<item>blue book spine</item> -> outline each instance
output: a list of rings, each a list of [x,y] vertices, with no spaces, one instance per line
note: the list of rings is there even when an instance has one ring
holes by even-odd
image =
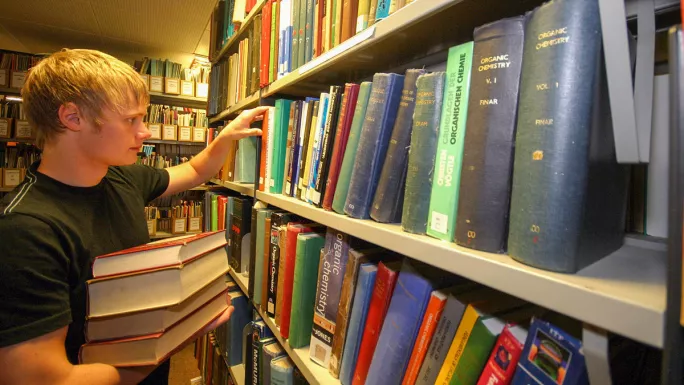
[[[378,0],[375,16],[375,21],[376,23],[381,20],[389,16],[390,2],[390,0]]]
[[[270,381],[271,385],[294,385],[294,367],[288,357],[284,356],[273,360],[270,364]]]
[[[357,281],[357,285],[354,294],[350,319],[348,325],[349,325],[343,351],[340,373],[340,380],[342,385],[351,385],[361,343],[361,341],[374,286],[377,272],[377,264],[365,263],[360,266]]]
[[[231,296],[232,306],[234,306],[234,311],[229,321],[228,331],[230,344],[227,353],[228,364],[232,366],[242,364],[242,353],[243,331],[245,327],[250,321],[251,317],[249,304],[245,295],[239,295],[235,297]]]
[[[368,385],[380,384],[385,385],[400,385],[402,381],[429,299],[434,288],[433,283],[414,269],[407,259],[403,264],[393,294],[378,340],[366,381]]]
[[[311,192],[315,191],[315,182],[318,176],[320,163],[320,158],[323,141],[325,123],[329,105],[329,94],[321,94],[322,112],[322,116],[319,110],[319,117],[316,130],[316,137],[314,143],[313,155],[311,167],[312,168],[311,177],[309,185],[309,191]],[[311,195],[307,194],[307,199],[311,204]]]
[[[239,179],[236,174],[235,182],[242,183],[255,183],[255,169],[256,149],[257,141],[256,137],[248,137],[239,140],[238,149]]]
[[[282,100],[282,107],[280,111],[280,125],[278,128],[279,132],[279,142],[277,145],[279,146],[278,159],[275,163],[281,168],[276,173],[275,192],[280,194],[283,190],[283,186],[284,182],[283,177],[283,169],[285,162],[287,147],[287,138],[289,119],[289,114],[292,102],[291,100]]]
[[[356,159],[354,163],[347,199],[345,205],[345,213],[353,218],[368,219],[371,202],[375,193],[383,161],[385,157],[392,129],[395,122],[404,81],[404,76],[392,73],[388,74],[379,73],[374,75],[372,88],[359,142]]]
[[[399,108],[382,168],[370,215],[375,221],[386,223],[395,223],[401,221],[405,180],[407,171],[408,153],[410,144],[413,118],[416,100],[416,82],[418,77],[427,71],[421,69],[409,69],[406,73]]]

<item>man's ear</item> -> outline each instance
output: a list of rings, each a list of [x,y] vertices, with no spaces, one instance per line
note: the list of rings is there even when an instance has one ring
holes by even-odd
[[[58,111],[58,116],[61,124],[67,129],[71,131],[77,132],[81,131],[84,127],[85,122],[79,108],[76,104],[70,102],[62,105]]]

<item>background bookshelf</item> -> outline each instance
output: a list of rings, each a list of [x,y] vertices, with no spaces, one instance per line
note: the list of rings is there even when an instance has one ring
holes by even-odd
[[[237,183],[228,181],[224,181],[214,178],[209,181],[214,184],[228,189],[239,193],[246,196],[254,197],[254,188],[252,184],[246,183]]]
[[[207,105],[207,98],[194,97],[188,96],[179,96],[153,92],[149,92],[150,96],[150,102],[156,104],[161,104],[168,105],[191,108],[200,109],[206,109]]]

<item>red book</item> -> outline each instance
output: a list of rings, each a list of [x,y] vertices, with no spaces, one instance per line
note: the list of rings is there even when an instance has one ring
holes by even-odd
[[[289,332],[291,312],[295,268],[296,254],[297,235],[301,233],[311,232],[317,227],[312,224],[288,224],[287,229],[285,259],[281,259],[281,263],[285,262],[285,273],[283,279],[283,291],[280,330],[281,336],[285,339],[289,338]],[[278,293],[279,297],[282,294]]]
[[[323,41],[325,37],[326,25],[325,27],[326,15],[326,0],[319,0],[317,5],[318,7],[318,11],[317,30],[313,32],[317,35],[316,44],[314,48],[314,57],[318,57],[322,54],[325,46]]]
[[[379,262],[375,283],[360,347],[355,370],[353,376],[352,385],[364,385],[367,377],[371,362],[378,340],[379,336],[399,273],[401,265],[401,261],[394,261],[389,263]]]
[[[420,329],[402,382],[402,385],[414,385],[417,379],[428,349],[447,300],[447,295],[442,291],[436,290],[432,292]]]
[[[487,385],[491,384],[504,385],[510,384],[522,352],[527,333],[525,329],[517,325],[507,324],[502,332],[499,336],[489,358],[476,385]]]
[[[355,109],[359,90],[359,85],[348,82],[345,86],[344,95],[341,106],[340,113],[340,118],[336,130],[334,142],[327,179],[322,206],[326,210],[331,211],[337,182],[349,135]]]
[[[259,170],[260,168],[259,177],[259,191],[265,191],[266,183],[266,160],[268,156],[268,138],[269,132],[268,121],[269,109],[263,115],[262,125],[261,146],[260,163]]]
[[[217,198],[217,216],[218,216],[217,220],[218,226],[216,230],[221,231],[225,230],[226,223],[225,218],[226,216],[227,196],[223,196],[219,195]]]
[[[260,87],[264,87],[269,84],[268,79],[270,55],[270,46],[271,24],[271,8],[272,0],[268,0],[262,9],[262,30],[260,48],[261,48],[260,59]],[[264,176],[263,171],[260,175]],[[262,154],[262,163],[264,158]],[[267,122],[265,118],[263,122]],[[264,191],[261,187],[260,191]],[[264,147],[262,143],[262,148]]]

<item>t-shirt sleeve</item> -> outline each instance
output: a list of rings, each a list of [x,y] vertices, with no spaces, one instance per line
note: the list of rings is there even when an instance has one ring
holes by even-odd
[[[149,202],[163,194],[166,190],[169,184],[169,172],[165,169],[159,169],[144,165],[132,165],[118,168],[135,186],[141,190],[145,203]]]
[[[72,320],[71,316],[69,282],[69,260],[61,249],[57,238],[52,228],[40,220],[22,214],[12,214],[0,218],[0,232],[2,240],[0,244],[0,348],[26,341],[52,332],[70,324]]]

